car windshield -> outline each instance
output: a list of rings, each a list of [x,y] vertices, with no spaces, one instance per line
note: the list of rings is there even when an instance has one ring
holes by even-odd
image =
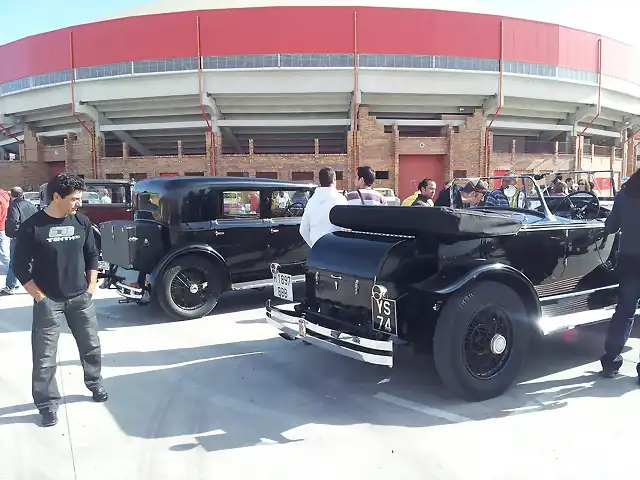
[[[486,177],[479,179],[459,178],[452,180],[455,188],[447,192],[453,201],[451,206],[455,208],[479,208],[497,210],[517,210],[521,212],[534,211],[540,214],[545,214],[542,196],[550,212],[555,215],[572,218],[575,212],[570,211],[575,207],[584,207],[591,203],[588,214],[598,215],[598,203],[601,208],[610,208],[619,185],[616,175],[610,169],[600,171],[575,171],[515,174],[504,176]],[[481,186],[487,187],[483,193]],[[582,218],[589,218],[582,213]],[[598,202],[592,197],[597,197]],[[564,201],[567,196],[571,197]]]
[[[457,178],[452,181],[454,188],[447,191],[451,199],[453,208],[486,208],[507,210],[511,209],[521,211],[533,210],[543,213],[542,203],[533,177],[528,175],[517,175],[511,176],[498,176],[479,178]]]
[[[546,173],[544,179],[538,182],[541,190],[546,197],[561,196],[576,192],[590,192],[597,196],[600,201],[613,200],[615,193],[620,187],[620,181],[619,174],[609,170],[595,171],[576,171],[554,172]]]

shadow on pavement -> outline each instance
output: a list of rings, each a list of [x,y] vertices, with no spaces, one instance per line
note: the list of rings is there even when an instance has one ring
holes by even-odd
[[[121,303],[115,298],[96,298],[94,301],[101,330],[110,330],[125,327],[151,325],[176,321],[164,313],[157,304],[139,305],[135,303]],[[218,304],[209,316],[223,315],[249,309],[263,308],[267,300],[272,297],[270,288],[261,290],[249,290],[228,292],[223,295]],[[32,306],[31,302],[26,306],[8,306],[0,309],[0,332],[18,332],[31,331],[32,313]],[[65,325],[62,332],[70,333]],[[260,319],[255,322],[260,323],[264,320]],[[273,302],[277,305],[284,302]],[[27,294],[20,294],[26,298]],[[245,323],[254,323],[252,320]]]
[[[153,370],[106,378],[105,384],[110,393],[110,400],[105,404],[120,428],[129,436],[148,439],[192,435],[195,442],[172,445],[172,450],[183,451],[199,445],[209,451],[225,450],[255,445],[300,441],[287,436],[287,431],[312,424],[340,426],[362,424],[422,427],[445,424],[447,421],[380,402],[371,396],[379,392],[396,395],[414,402],[438,399],[438,408],[454,412],[457,408],[479,407],[476,414],[463,413],[471,421],[503,417],[526,405],[544,390],[557,389],[556,393],[544,403],[532,405],[523,414],[565,407],[569,398],[586,397],[618,397],[637,389],[635,382],[628,378],[609,380],[599,378],[595,372],[560,380],[542,380],[530,385],[524,382],[593,362],[596,355],[587,342],[550,339],[537,345],[518,385],[501,397],[477,404],[470,404],[449,397],[443,389],[428,356],[401,355],[397,366],[393,369],[364,364],[301,344],[275,338],[181,349],[143,352],[123,352],[104,355],[104,363],[116,367],[147,367]],[[31,404],[0,410],[0,422],[11,423],[2,416],[32,409]],[[87,400],[87,397],[71,397],[71,401]],[[598,337],[602,332],[585,333]],[[62,365],[73,365],[79,362],[67,362]]]
[[[407,350],[399,352],[397,363],[393,369],[365,364],[296,342],[287,342],[274,334],[274,338],[215,345],[154,351],[133,351],[104,354],[104,364],[113,367],[145,367],[151,370],[109,377],[104,381],[111,397],[105,405],[122,431],[133,437],[149,439],[187,435],[195,437],[193,443],[178,443],[170,448],[176,451],[185,451],[200,445],[208,451],[226,450],[256,445],[301,441],[286,434],[297,427],[313,425],[343,426],[361,424],[419,427],[447,424],[449,421],[409,410],[379,401],[372,396],[381,392],[422,404],[437,402],[437,409],[457,412],[473,422],[504,417],[523,407],[522,414],[566,407],[569,399],[581,397],[616,398],[638,389],[635,379],[624,377],[614,380],[601,379],[595,372],[582,370],[574,377],[549,380],[545,377],[596,362],[601,353],[607,324],[574,330],[575,334],[556,335],[536,342],[517,385],[500,397],[480,403],[470,404],[451,397],[444,389],[437,375],[430,355],[415,355]],[[271,293],[267,291],[233,293],[223,299],[213,315],[262,306]],[[112,306],[137,312],[116,317],[101,315],[102,328],[116,328],[167,321],[147,314],[143,316],[144,307],[117,304]],[[0,409],[0,424],[25,422],[36,417],[14,415],[34,409],[32,403]],[[66,402],[91,401],[88,396],[69,396]],[[543,392],[550,392],[544,401],[535,402]],[[63,362],[63,366],[80,365],[76,362]],[[632,335],[636,340],[640,332],[637,327]]]

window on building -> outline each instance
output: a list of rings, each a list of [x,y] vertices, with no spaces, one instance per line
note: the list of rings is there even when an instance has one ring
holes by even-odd
[[[260,191],[248,191],[234,190],[232,191],[225,191],[221,192],[221,210],[219,218],[223,220],[244,219],[260,219]]]
[[[292,172],[292,180],[295,181],[314,181],[314,172],[304,171],[300,172]]]
[[[257,172],[256,174],[256,178],[261,178],[278,179],[278,172]]]
[[[148,178],[148,177],[147,173],[130,173],[129,177],[135,181],[137,182]]]
[[[185,176],[194,177],[202,177],[204,176],[204,172],[185,172],[184,174]]]
[[[124,177],[125,176],[121,173],[112,173],[110,174],[106,174],[106,179],[123,179]]]
[[[247,172],[227,172],[227,176],[230,177],[249,177],[249,173]]]
[[[389,171],[387,170],[384,170],[380,171],[375,171],[375,176],[376,180],[388,180],[389,178]]]
[[[453,178],[466,178],[467,176],[467,170],[453,170]]]
[[[176,177],[180,175],[176,172],[162,172],[158,174],[160,175],[158,176],[163,177]]]
[[[342,181],[343,179],[343,171],[335,171],[336,175],[336,180],[338,181]]]

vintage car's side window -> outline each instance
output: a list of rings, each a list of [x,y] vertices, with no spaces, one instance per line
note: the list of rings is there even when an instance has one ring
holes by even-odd
[[[273,191],[271,198],[271,214],[272,218],[283,217],[301,217],[303,214],[310,196],[310,190],[284,190],[282,191]]]
[[[220,190],[213,188],[194,190],[187,193],[182,202],[182,223],[199,222],[203,222],[216,220],[218,213],[217,209],[218,203],[217,195]]]
[[[250,190],[246,191],[238,190],[221,191],[220,212],[218,218],[222,220],[243,219],[260,219],[260,192],[256,190]]]
[[[92,185],[87,187],[86,191],[83,194],[83,204],[126,204],[125,188],[124,186],[116,185],[110,185],[100,186]]]
[[[152,219],[160,221],[161,217],[159,194],[145,192],[137,195],[135,218],[142,219]]]

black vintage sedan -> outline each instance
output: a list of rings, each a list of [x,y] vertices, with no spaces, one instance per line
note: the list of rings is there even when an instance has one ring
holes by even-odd
[[[396,345],[409,343],[432,349],[436,367],[444,384],[456,395],[475,402],[500,395],[513,384],[524,360],[532,337],[610,319],[616,305],[617,283],[616,277],[617,235],[606,235],[603,224],[610,210],[602,206],[596,191],[542,196],[540,187],[550,182],[544,175],[523,175],[516,178],[496,177],[489,179],[497,190],[485,206],[458,209],[445,207],[382,207],[351,205],[333,207],[330,214],[331,221],[345,230],[324,235],[308,253],[306,298],[291,309],[266,304],[266,320],[287,340],[297,339],[358,360],[392,367]]]
[[[290,275],[274,287],[283,297],[293,300],[293,284],[304,282],[304,266],[309,248],[299,233],[301,219],[308,199],[316,188],[313,184],[293,181],[243,177],[176,177],[149,179],[136,183],[133,190],[134,219],[130,221],[107,221],[100,225],[103,259],[110,264],[109,282],[126,300],[145,303],[156,300],[171,317],[178,320],[198,318],[212,312],[223,292],[274,286],[269,264],[277,261]]]

